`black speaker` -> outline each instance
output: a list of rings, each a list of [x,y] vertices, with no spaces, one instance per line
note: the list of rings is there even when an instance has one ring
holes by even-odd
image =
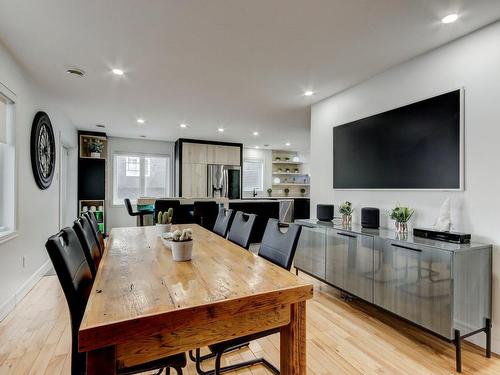
[[[369,207],[365,207],[361,209],[361,222],[362,228],[377,229],[379,228],[380,224],[380,212],[378,208]]]
[[[317,204],[317,219],[321,221],[329,221],[333,220],[334,216],[334,205]]]

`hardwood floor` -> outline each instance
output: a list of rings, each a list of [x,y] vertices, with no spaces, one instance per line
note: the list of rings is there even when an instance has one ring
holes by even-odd
[[[454,346],[374,308],[360,301],[344,302],[334,289],[311,279],[301,273],[301,277],[315,283],[315,298],[308,302],[307,345],[309,374],[447,374],[454,373]],[[70,374],[70,332],[68,312],[62,291],[55,276],[46,276],[39,282],[13,311],[0,324],[0,374]],[[482,350],[470,344],[463,344],[463,374],[500,374],[500,357],[486,359]],[[279,363],[279,336],[274,336],[251,343],[250,348],[224,356],[227,364],[263,355],[275,364]],[[257,366],[234,373],[258,375],[268,373],[263,367]],[[190,363],[184,374],[196,374],[193,364]]]

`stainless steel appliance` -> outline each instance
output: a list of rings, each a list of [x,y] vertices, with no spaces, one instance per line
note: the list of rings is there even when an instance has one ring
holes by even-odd
[[[236,165],[208,164],[207,183],[208,181],[207,192],[208,197],[225,197],[231,199],[241,199],[241,167]]]

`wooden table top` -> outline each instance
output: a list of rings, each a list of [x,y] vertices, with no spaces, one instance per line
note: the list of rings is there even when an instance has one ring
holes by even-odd
[[[217,312],[227,304],[227,309],[232,308],[242,301],[250,299],[255,303],[282,303],[289,294],[290,304],[312,298],[313,286],[300,280],[295,275],[267,261],[215,234],[195,224],[172,226],[172,229],[193,228],[193,260],[186,262],[174,262],[170,251],[160,239],[161,230],[154,226],[122,228],[115,228],[111,231],[106,251],[100,265],[80,328],[79,341],[80,350],[84,351],[118,343],[120,335],[109,335],[110,326],[115,333],[140,326],[144,327],[149,320],[150,331],[154,330],[154,324],[174,319],[190,319],[200,307]]]

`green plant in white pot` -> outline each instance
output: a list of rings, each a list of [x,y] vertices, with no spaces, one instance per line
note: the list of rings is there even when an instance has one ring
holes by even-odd
[[[391,219],[395,220],[396,230],[399,232],[408,232],[408,223],[415,211],[411,208],[402,206],[398,203],[395,208],[392,209],[390,216]]]
[[[162,227],[160,228],[165,231],[170,231],[173,215],[173,209],[172,207],[167,210],[166,212],[159,211],[157,215],[156,222],[156,226]]]
[[[186,228],[186,229],[174,231],[171,235],[167,240],[170,241],[172,252],[172,256],[174,261],[189,261],[192,257],[193,237],[193,233],[191,228]]]
[[[100,158],[104,147],[104,143],[99,139],[90,139],[87,146],[91,157],[94,158]]]
[[[346,201],[340,205],[339,211],[342,215],[342,225],[346,226],[350,226],[352,223],[352,216],[353,210],[352,203],[348,201]]]

